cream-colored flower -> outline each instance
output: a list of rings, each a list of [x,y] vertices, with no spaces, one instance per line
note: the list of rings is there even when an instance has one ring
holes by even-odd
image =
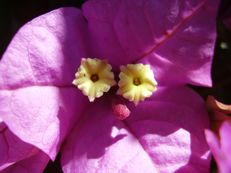
[[[75,79],[73,80],[73,84],[79,88],[83,93],[84,95],[88,96],[90,102],[92,102],[97,98],[102,96],[104,92],[105,92],[109,91],[110,87],[116,84],[115,80],[114,79],[114,75],[112,71],[111,72],[112,67],[105,60],[101,60],[96,58],[92,59],[93,58],[86,58],[88,59],[83,58],[81,61],[81,64],[78,70],[75,75]]]
[[[120,80],[119,81],[118,86],[119,84],[119,90],[118,88],[117,94],[122,95],[122,96],[130,101],[134,102],[136,106],[140,101],[142,101],[146,98],[152,96],[153,92],[157,90],[157,83],[154,77],[153,71],[151,69],[149,65],[145,65],[140,63],[141,64],[129,64],[125,66],[121,66],[120,69],[121,71],[119,75]]]

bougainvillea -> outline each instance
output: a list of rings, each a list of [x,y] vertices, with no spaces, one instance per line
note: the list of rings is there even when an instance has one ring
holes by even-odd
[[[129,0],[120,1],[116,0],[89,0],[83,5],[82,10],[71,8],[63,8],[52,11],[29,22],[19,30],[6,50],[0,63],[0,100],[1,136],[0,146],[5,146],[7,153],[1,154],[0,169],[10,172],[20,166],[29,172],[41,172],[48,160],[48,155],[53,161],[59,151],[61,155],[61,163],[64,172],[128,172],[208,172],[210,163],[210,152],[204,136],[204,129],[209,127],[209,121],[203,100],[196,93],[185,85],[190,84],[204,86],[211,86],[210,71],[216,34],[215,29],[215,21],[218,4],[215,0],[160,1],[144,0],[133,1]],[[75,74],[81,63],[81,59],[90,57],[105,60],[110,64],[117,80],[119,75],[120,66],[130,64],[142,64],[150,66],[158,83],[158,90],[150,97],[135,105],[124,99],[122,105],[129,109],[131,115],[123,121],[117,119],[114,115],[113,101],[122,99],[116,93],[118,84],[111,88],[107,93],[91,102],[72,84]],[[15,148],[14,142],[21,144]],[[10,150],[17,150],[19,155],[14,152]],[[42,163],[40,157],[44,157]]]
[[[207,106],[210,114],[211,120],[211,128],[213,132],[210,130],[206,130],[205,132],[207,141],[211,149],[213,155],[215,159],[218,166],[219,170],[220,173],[227,173],[231,171],[231,158],[229,152],[231,148],[231,144],[230,139],[231,135],[231,117],[227,115],[231,114],[231,105],[227,105],[223,104],[215,99],[214,97],[210,96],[209,96],[207,100]]]

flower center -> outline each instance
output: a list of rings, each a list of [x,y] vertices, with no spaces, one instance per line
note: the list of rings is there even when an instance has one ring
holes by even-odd
[[[100,79],[99,78],[98,74],[92,74],[90,78],[92,82],[96,82]]]
[[[141,81],[139,77],[133,79],[133,84],[137,86],[139,86],[141,83]]]

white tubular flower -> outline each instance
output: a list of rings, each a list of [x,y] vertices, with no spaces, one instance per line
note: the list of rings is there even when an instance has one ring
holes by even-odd
[[[118,88],[117,94],[122,95],[122,96],[130,101],[134,102],[136,106],[140,101],[142,101],[146,98],[152,96],[153,92],[157,90],[157,83],[154,77],[153,71],[151,69],[149,65],[145,65],[140,63],[141,64],[129,64],[125,66],[121,66],[120,69],[121,71],[119,75],[120,80],[119,81],[118,86],[119,84],[119,90]]]
[[[78,70],[75,75],[75,78],[72,83],[76,86],[82,91],[84,95],[88,96],[90,102],[92,102],[97,98],[101,97],[102,96],[104,92],[108,92],[111,87],[112,86],[116,84],[115,80],[114,79],[114,75],[112,71],[111,72],[112,67],[106,61],[95,58],[94,59],[90,58],[85,59],[84,57],[81,61],[81,64]]]

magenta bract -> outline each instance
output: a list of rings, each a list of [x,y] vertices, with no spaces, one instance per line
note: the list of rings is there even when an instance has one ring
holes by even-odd
[[[35,19],[28,23],[19,30],[8,47],[0,63],[0,117],[10,130],[21,140],[39,149],[54,160],[62,145],[61,160],[64,172],[108,172],[208,172],[210,163],[210,152],[205,140],[203,130],[209,127],[209,122],[203,100],[195,93],[184,85],[189,84],[204,86],[211,86],[210,71],[216,34],[215,29],[215,21],[218,2],[214,0],[207,1],[193,0],[181,1],[123,0],[89,0],[83,6],[82,11],[74,8],[63,8],[52,11]],[[149,99],[141,103],[137,107],[127,104],[131,111],[130,117],[124,121],[117,120],[112,114],[111,100],[113,96],[109,94],[89,104],[87,98],[71,84],[82,57],[94,57],[106,59],[111,63],[116,73],[120,66],[128,63],[139,63],[150,64],[155,74],[158,85],[158,91]],[[19,146],[23,149],[26,146]]]

